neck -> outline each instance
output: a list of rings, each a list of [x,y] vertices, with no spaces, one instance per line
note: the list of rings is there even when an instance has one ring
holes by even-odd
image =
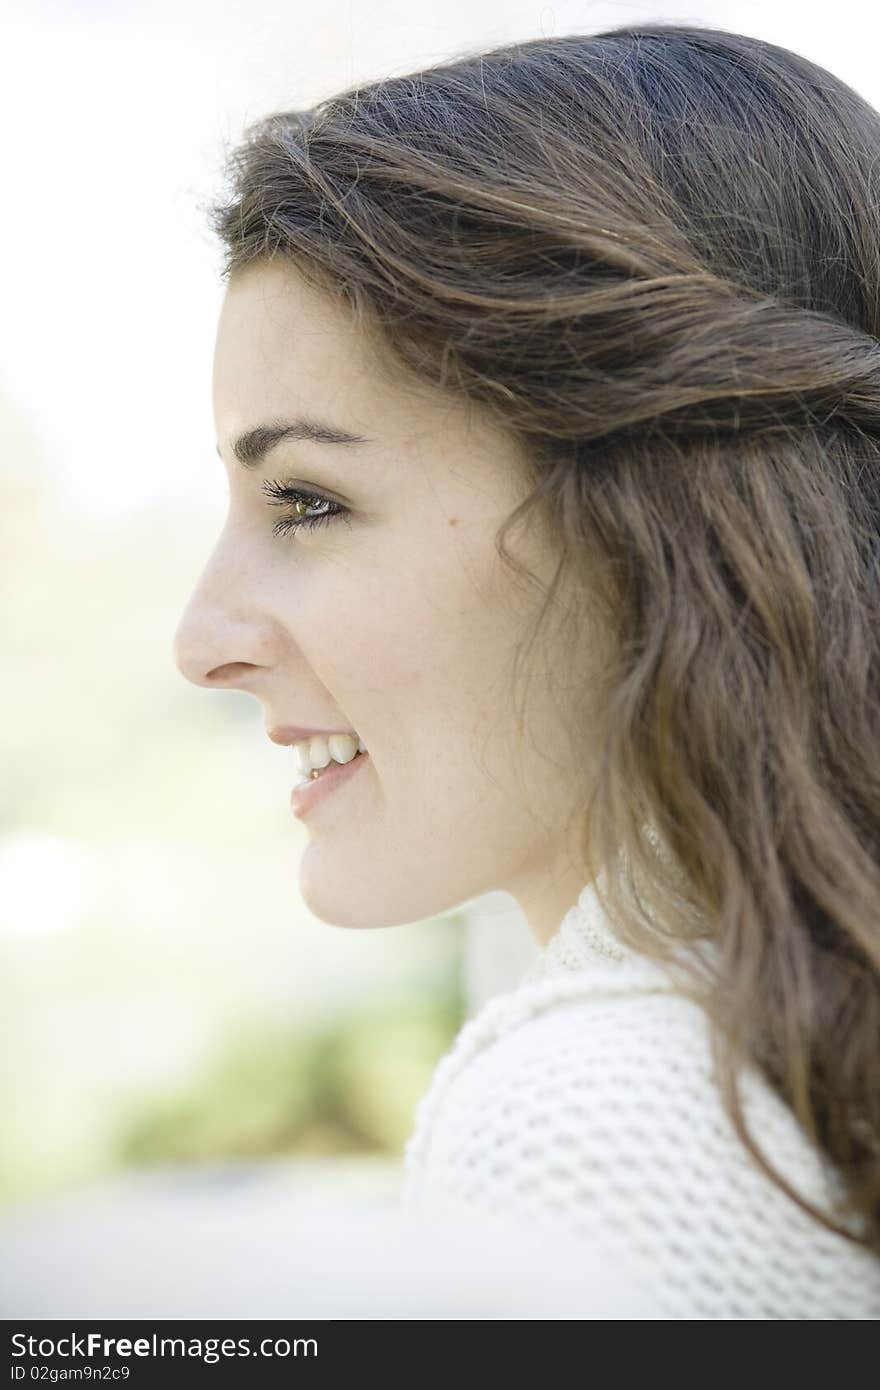
[[[533,873],[507,889],[517,901],[527,921],[532,934],[540,947],[546,946],[557,931],[564,915],[576,902],[581,892],[590,879],[586,869],[569,864],[564,869],[554,866],[542,873]]]

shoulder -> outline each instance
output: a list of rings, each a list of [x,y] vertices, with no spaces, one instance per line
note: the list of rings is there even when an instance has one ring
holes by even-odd
[[[696,1004],[652,981],[651,974],[610,966],[606,969],[530,986],[491,1003],[463,1028],[420,1105],[407,1155],[411,1201],[435,1196],[563,1226],[625,1261],[637,1277],[662,1280],[672,1316],[880,1316],[880,1264],[817,1224],[760,1170],[733,1130],[715,1081],[708,1019]],[[746,1118],[765,1155],[801,1193],[824,1204],[828,1191],[821,1161],[782,1102],[753,1071],[741,1079]],[[867,1300],[855,1314],[828,1310],[853,1306],[852,1279],[859,1274]]]
[[[428,1092],[420,1104],[408,1156],[431,1166],[435,1182],[471,1189],[485,1183],[497,1199],[506,1173],[522,1195],[541,1200],[554,1187],[561,1189],[583,1173],[607,1177],[612,1189],[625,1180],[622,1160],[645,1166],[671,1148],[680,1154],[682,1142],[705,1130],[713,1100],[707,1027],[703,1013],[686,1000],[663,993],[602,992],[572,977],[567,990],[534,985],[493,1002],[463,1027],[453,1047],[438,1066]],[[592,1189],[608,1204],[609,1187]],[[588,1198],[586,1192],[573,1214],[576,1220]]]

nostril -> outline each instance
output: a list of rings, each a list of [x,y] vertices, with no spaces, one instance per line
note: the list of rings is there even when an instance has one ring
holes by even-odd
[[[205,677],[205,680],[213,684],[223,684],[235,682],[239,682],[256,668],[250,663],[227,663],[212,669]]]

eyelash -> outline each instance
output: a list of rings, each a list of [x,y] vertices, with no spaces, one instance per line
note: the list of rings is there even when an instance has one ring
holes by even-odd
[[[336,518],[347,519],[347,508],[329,498],[272,480],[263,482],[262,489],[270,498],[269,505],[280,506],[302,502],[308,505],[323,504],[329,509],[312,517],[297,514],[279,519],[274,525],[272,529],[274,535],[281,536],[304,527],[310,530],[326,524]]]

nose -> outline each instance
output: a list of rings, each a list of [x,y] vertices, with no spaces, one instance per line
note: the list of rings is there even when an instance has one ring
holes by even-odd
[[[231,582],[230,567],[225,564],[222,536],[206,565],[185,607],[172,640],[172,651],[175,664],[186,680],[199,687],[249,689],[251,680],[270,660],[271,624],[251,597],[240,565],[235,567],[236,583]]]

